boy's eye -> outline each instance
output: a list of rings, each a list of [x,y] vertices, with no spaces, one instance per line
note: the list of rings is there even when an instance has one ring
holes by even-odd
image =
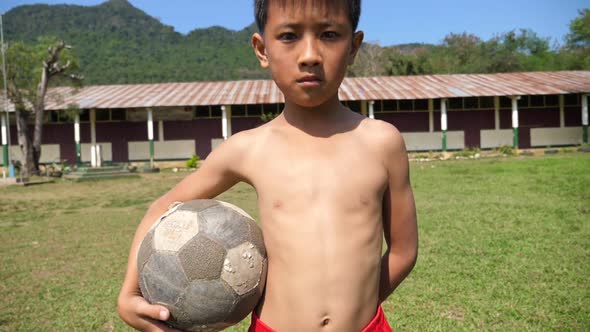
[[[323,39],[332,40],[338,38],[339,34],[337,32],[331,31],[326,31],[322,33],[321,38]]]
[[[284,33],[281,33],[279,36],[279,40],[288,42],[291,41],[295,40],[297,37],[298,36],[294,33],[288,32]]]

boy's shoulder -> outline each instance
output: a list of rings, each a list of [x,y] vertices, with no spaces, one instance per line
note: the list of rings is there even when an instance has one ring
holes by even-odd
[[[360,135],[370,144],[388,152],[394,151],[402,149],[405,150],[405,145],[403,137],[398,129],[392,124],[382,120],[366,118],[360,123],[358,130]]]

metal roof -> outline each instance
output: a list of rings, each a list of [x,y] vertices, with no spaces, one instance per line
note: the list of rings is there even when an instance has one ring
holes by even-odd
[[[338,97],[342,100],[432,99],[462,97],[532,95],[590,93],[590,71],[561,71],[559,72],[527,72],[515,73],[396,76],[344,78]],[[272,80],[243,80],[241,81],[140,84],[118,85],[88,86],[76,90],[68,87],[50,88],[46,101],[46,110],[64,109],[73,104],[83,109],[98,108],[137,108],[183,106],[284,103],[284,97]],[[5,108],[0,95],[0,109]]]

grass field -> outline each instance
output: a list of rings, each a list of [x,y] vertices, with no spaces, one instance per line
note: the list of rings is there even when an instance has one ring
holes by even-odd
[[[412,179],[417,203],[420,237],[420,254],[415,270],[383,306],[394,331],[462,331],[485,330],[510,331],[590,331],[590,154],[569,153],[557,156],[412,163]],[[27,187],[1,187],[0,193],[0,331],[128,331],[116,313],[116,297],[123,277],[129,245],[135,229],[149,203],[167,190],[187,173],[144,174],[141,178],[77,183],[65,182]],[[238,185],[220,198],[240,206],[257,218],[255,191],[245,185]],[[247,322],[243,322],[230,331],[246,331]]]

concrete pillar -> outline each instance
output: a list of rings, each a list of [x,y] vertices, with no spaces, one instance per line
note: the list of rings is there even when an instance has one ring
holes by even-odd
[[[446,108],[447,99],[441,99],[441,120],[442,140],[442,148],[443,152],[447,152],[447,132],[446,134],[447,128],[447,106]]]
[[[369,109],[369,118],[371,119],[375,119],[374,112],[374,101],[368,101]]]
[[[559,95],[559,104],[560,124],[560,128],[564,128],[565,126],[565,118],[564,99],[564,95]]]
[[[91,145],[95,145],[96,143],[96,111],[95,109],[91,109],[90,112],[91,138]]]
[[[164,141],[164,131],[163,122],[161,119],[159,122],[158,120],[158,124],[159,140],[160,142]]]
[[[428,102],[429,121],[429,132],[434,132],[434,101],[433,99],[429,99]]]
[[[80,118],[79,114],[76,114],[75,118],[74,129],[74,135],[76,150],[76,165],[80,165],[81,163],[81,149],[80,128]]]
[[[221,105],[222,115],[222,135],[225,141],[226,140],[232,135],[231,122],[231,106],[229,105],[223,105],[222,107]]]
[[[1,121],[1,134],[3,149],[3,161],[4,169],[6,170],[8,169],[9,161],[9,155],[8,138],[7,125],[6,116],[3,114],[0,115]]]
[[[366,117],[368,116],[367,105],[367,101],[363,100],[361,102],[361,114]]]
[[[519,144],[519,129],[518,108],[518,101],[520,98],[520,96],[513,96],[512,99],[512,116],[513,138],[513,147],[518,150]]]
[[[590,95],[582,95],[582,117],[583,137],[583,142],[584,144],[588,144],[588,126],[589,122],[588,111],[588,96]]]
[[[500,128],[500,98],[499,96],[495,96],[494,99],[494,112],[495,126],[495,130],[499,130]]]
[[[150,168],[154,168],[154,142],[153,121],[153,112],[151,108],[147,108],[147,126],[148,136],[150,151]]]
[[[90,149],[91,155],[91,166],[93,167],[97,167],[98,165],[97,155],[96,138],[96,110],[91,108],[90,113],[90,121],[91,141],[91,145]]]

